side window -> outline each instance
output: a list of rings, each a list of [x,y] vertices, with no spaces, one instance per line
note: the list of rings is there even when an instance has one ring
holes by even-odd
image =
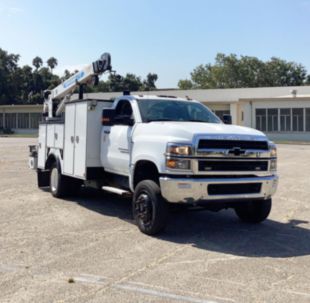
[[[133,114],[132,107],[129,101],[125,100],[120,100],[117,105],[115,111],[115,115],[114,120],[115,124],[124,124],[124,120],[125,121],[129,119],[134,119]]]

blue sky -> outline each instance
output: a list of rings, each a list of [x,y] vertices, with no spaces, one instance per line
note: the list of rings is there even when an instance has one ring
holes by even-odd
[[[10,52],[21,54],[20,64],[31,64],[32,59],[39,54],[45,61],[51,56],[58,58],[59,66],[56,72],[61,73],[66,68],[73,69],[97,59],[102,52],[111,52],[113,69],[122,74],[129,72],[145,77],[148,72],[158,73],[159,78],[157,86],[161,88],[176,87],[179,79],[190,78],[190,73],[198,64],[212,63],[217,52],[254,56],[266,60],[273,56],[302,63],[310,74],[310,0],[193,0],[189,1],[175,0],[90,0],[86,1],[58,0],[51,1],[27,0],[0,0],[0,47]]]

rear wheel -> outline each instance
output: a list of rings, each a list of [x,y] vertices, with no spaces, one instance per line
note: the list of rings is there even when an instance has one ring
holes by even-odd
[[[270,213],[272,206],[272,199],[268,199],[266,200],[254,200],[244,203],[240,203],[240,205],[236,207],[235,206],[235,211],[238,217],[243,221],[249,223],[259,223],[263,221],[267,218]]]
[[[133,213],[134,219],[140,231],[146,234],[151,235],[158,233],[164,229],[167,223],[168,217],[168,206],[166,202],[161,195],[160,187],[154,181],[150,180],[144,180],[139,183],[136,188],[134,193],[133,200]]]
[[[50,191],[53,196],[59,198],[64,197],[69,193],[70,189],[70,188],[67,177],[62,175],[60,170],[58,168],[56,162],[51,165],[50,172]]]

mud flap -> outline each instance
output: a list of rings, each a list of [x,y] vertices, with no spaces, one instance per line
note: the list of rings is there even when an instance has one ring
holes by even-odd
[[[48,187],[50,184],[49,180],[50,178],[50,171],[48,170],[44,170],[38,169],[37,172],[37,179],[38,187]]]

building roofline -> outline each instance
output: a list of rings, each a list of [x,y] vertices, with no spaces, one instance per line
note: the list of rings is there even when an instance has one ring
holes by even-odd
[[[42,104],[8,104],[4,105],[0,105],[0,108],[11,108],[9,109],[16,108],[29,108],[34,107],[36,108],[41,107],[44,105]]]
[[[291,102],[298,101],[304,101],[302,100],[309,101],[310,99],[310,95],[308,96],[295,96],[297,97],[288,96],[263,98],[240,98],[239,101],[241,102],[258,101],[272,101],[270,102],[277,101],[293,101]]]

